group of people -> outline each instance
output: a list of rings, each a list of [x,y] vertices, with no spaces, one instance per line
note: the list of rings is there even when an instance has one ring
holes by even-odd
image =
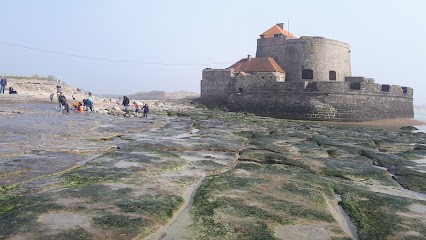
[[[130,101],[128,97],[126,96],[123,97],[123,102],[122,104],[124,105],[126,113],[128,113],[128,107],[130,103]],[[142,106],[143,112],[143,117],[147,117],[148,116],[149,108],[148,104],[143,104],[143,108]],[[139,116],[140,107],[139,106],[136,102],[133,102],[135,106],[135,115],[138,116]]]
[[[89,111],[93,111],[93,101],[90,99],[83,99],[83,101],[82,102],[76,101],[75,94],[73,92],[72,97],[74,101],[72,104],[72,106],[76,112],[81,112],[83,111],[83,107],[86,107],[86,111],[91,110]],[[60,87],[57,88],[58,92],[58,97],[59,107],[64,109],[64,110],[68,112],[70,111],[70,107],[64,94],[61,90]],[[147,117],[148,116],[149,108],[148,104],[143,104],[142,108],[141,109],[137,103],[138,102],[133,102],[135,106],[135,116],[139,116],[139,112],[143,109],[143,117]],[[126,96],[124,96],[122,105],[123,104],[125,108],[126,113],[129,113],[128,107],[130,103],[130,99]],[[53,92],[50,96],[50,100],[53,101],[54,96]]]
[[[7,80],[5,76],[3,76],[0,81],[0,93],[3,93],[4,94],[5,89],[7,85]],[[9,87],[9,94],[17,94],[17,91],[12,88],[14,87]]]
[[[91,109],[89,110],[93,111],[93,101],[89,99],[83,99],[83,102],[76,101],[71,105],[73,106],[75,111],[78,112],[82,112],[83,110],[82,106],[83,107],[86,107],[86,110]],[[58,97],[59,107],[61,108],[63,107],[65,111],[69,112],[69,104],[68,104],[63,92],[59,92],[61,93],[58,93]],[[50,100],[53,101],[54,94],[52,93],[50,96]],[[73,100],[75,100],[75,94],[73,94]]]

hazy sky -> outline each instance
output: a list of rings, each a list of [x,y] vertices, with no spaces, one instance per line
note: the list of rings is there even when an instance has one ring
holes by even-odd
[[[290,1],[278,0],[274,1],[222,0],[209,1],[193,0],[166,1],[118,0],[75,0],[69,1],[47,0],[0,0],[1,17],[0,24],[0,73],[26,75],[53,75],[73,86],[99,93],[129,94],[140,91],[161,90],[171,91],[184,90],[199,92],[202,69],[207,67],[216,68],[225,68],[249,54],[255,55],[257,36],[277,23],[290,21],[290,32],[297,36],[322,36],[348,43],[351,47],[352,75],[375,78],[376,82],[413,87],[415,103],[426,105],[426,1],[422,0],[374,0],[358,1],[332,0]],[[32,50],[5,44],[10,43],[50,51],[104,59],[128,61],[124,62],[104,61],[66,56]]]

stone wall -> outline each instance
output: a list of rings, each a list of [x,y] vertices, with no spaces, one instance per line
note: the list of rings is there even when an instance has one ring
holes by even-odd
[[[344,82],[346,77],[351,76],[350,47],[348,44],[339,41],[317,37],[303,37],[298,39],[272,38],[257,39],[257,48],[256,57],[271,57],[279,64],[286,73],[286,81],[306,81],[306,79],[302,79],[302,69],[309,69],[313,70],[313,79],[310,81],[329,81],[329,71],[336,71],[336,81]]]
[[[351,121],[362,121],[399,118],[413,118],[413,89],[396,85],[376,84],[373,79],[361,77],[347,77],[344,82],[309,81],[279,82],[276,73],[258,73],[248,74],[236,73],[231,69],[205,69],[203,73],[203,79],[201,83],[201,101],[207,105],[226,106],[231,111],[237,111],[250,112],[259,115],[281,118],[312,120]]]
[[[226,105],[228,98],[230,94],[230,91],[235,92],[235,83],[236,77],[233,69],[204,69],[202,73],[201,88],[201,93],[200,98],[201,102],[207,105]]]
[[[236,78],[235,89],[230,89],[230,91],[240,92],[249,91],[257,91],[261,90],[266,91],[272,91],[277,85],[277,83],[282,83],[285,79],[285,74],[278,72],[258,72],[254,73],[237,73]]]
[[[395,85],[389,85],[389,91],[382,91],[382,84],[373,84],[370,79],[366,79],[360,82],[360,90],[351,89],[351,82],[304,82],[278,83],[269,90],[263,90],[263,89],[231,93],[226,104],[230,111],[237,111],[250,112],[259,115],[282,118],[310,120],[353,121],[363,121],[384,119],[407,118],[414,118],[412,99],[413,93],[412,88],[408,88],[404,91],[403,87]]]

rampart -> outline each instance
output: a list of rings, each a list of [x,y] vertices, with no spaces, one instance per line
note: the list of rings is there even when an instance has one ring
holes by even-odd
[[[234,73],[233,69],[219,70],[205,69],[203,73],[201,101],[209,105],[213,104],[226,106],[231,111],[238,111],[249,112],[259,115],[281,118],[311,120],[348,121],[363,121],[383,119],[406,118],[414,117],[412,104],[413,92],[412,88],[395,85],[378,84],[374,83],[374,79],[361,77],[348,77],[342,82],[308,81],[286,82],[277,82],[272,73],[268,73],[244,76],[240,73]],[[221,81],[217,82],[215,76],[220,77]]]

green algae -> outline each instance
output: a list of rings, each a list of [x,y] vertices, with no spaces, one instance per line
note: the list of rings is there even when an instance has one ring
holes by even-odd
[[[140,213],[146,216],[150,216],[163,221],[167,219],[172,217],[174,212],[183,204],[183,198],[179,196],[171,195],[153,196],[144,196],[138,199],[131,199],[120,201],[115,202],[115,205],[120,208],[124,212],[135,212]]]
[[[140,217],[131,217],[126,215],[114,214],[105,214],[101,216],[93,218],[93,220],[94,224],[107,229],[111,227],[119,233],[124,233],[128,235],[134,236],[143,226],[145,226],[150,223],[150,221],[142,218]]]
[[[68,183],[70,187],[76,187],[96,184],[108,181],[114,181],[129,175],[125,170],[117,168],[102,169],[98,168],[81,168],[70,171],[64,174],[63,177]]]
[[[317,221],[334,222],[333,217],[323,209],[325,206],[325,200],[317,201],[322,198],[323,192],[330,191],[328,188],[314,188],[305,181],[300,182],[300,179],[308,180],[315,175],[310,171],[290,166],[274,165],[260,165],[249,163],[242,163],[237,165],[234,169],[222,174],[208,177],[202,184],[194,198],[194,202],[192,212],[195,222],[194,227],[199,232],[200,236],[221,236],[225,238],[227,233],[224,229],[231,228],[229,231],[237,231],[244,219],[257,219],[257,223],[262,223],[268,230],[266,231],[272,232],[272,225],[276,224],[280,224],[284,225],[293,223],[301,219],[305,219],[309,221]],[[293,175],[293,179],[298,179],[298,180],[287,184],[288,175],[293,173],[298,171],[299,175]],[[244,238],[250,238],[249,233],[240,233],[239,237]],[[286,183],[280,184],[274,183],[272,179],[280,179]],[[239,169],[250,171],[245,175],[239,175]],[[298,198],[308,200],[297,203],[290,200]],[[231,221],[235,223],[230,226],[226,225]],[[239,196],[238,191],[244,191]],[[238,190],[236,194],[232,192]]]
[[[39,240],[63,240],[76,239],[80,239],[89,240],[94,239],[93,236],[84,229],[80,227],[76,228],[66,230],[63,232],[49,236],[45,236],[38,238],[35,239]]]
[[[61,175],[60,180],[64,180],[68,188],[50,196],[82,199],[82,203],[63,207],[52,204],[48,198],[33,201],[46,201],[49,205],[41,207],[40,212],[30,214],[33,219],[23,223],[23,227],[7,229],[10,224],[5,226],[5,237],[33,228],[38,214],[65,207],[68,211],[84,212],[92,217],[95,226],[109,232],[117,238],[129,238],[146,235],[166,223],[183,204],[183,200],[178,191],[171,191],[198,181],[197,176],[180,176],[176,174],[183,169],[213,171],[218,175],[208,175],[195,194],[191,214],[194,223],[191,227],[194,239],[274,239],[274,226],[305,223],[322,222],[337,224],[327,208],[327,199],[333,199],[335,193],[342,195],[341,205],[358,228],[361,239],[385,239],[406,231],[425,232],[421,222],[397,214],[394,212],[409,212],[409,205],[418,202],[410,199],[377,193],[368,189],[368,185],[396,186],[384,170],[373,168],[372,164],[395,167],[397,181],[406,188],[423,192],[424,175],[406,167],[416,165],[406,159],[424,158],[423,137],[419,135],[402,134],[390,131],[365,129],[360,127],[339,126],[264,118],[242,113],[218,113],[206,111],[185,113],[171,112],[171,116],[182,117],[179,122],[163,127],[165,132],[175,129],[180,133],[191,125],[199,129],[196,140],[186,139],[184,144],[173,141],[149,142],[140,142],[140,137],[131,138],[118,150],[107,153],[80,168]],[[231,170],[221,173],[227,166],[211,160],[198,160],[188,164],[179,151],[222,151],[239,152],[240,162]],[[30,202],[14,200],[0,208],[0,215],[13,220],[8,214],[28,211],[37,205]],[[84,229],[76,228],[52,236],[60,238],[73,237],[92,238]],[[120,161],[135,163],[128,168],[119,168],[115,165]],[[330,230],[337,235],[344,235],[342,229],[335,227]],[[168,181],[169,188],[162,188],[159,182]],[[334,237],[331,239],[349,239],[344,237]],[[137,192],[140,188],[149,192]]]
[[[37,217],[46,212],[61,209],[61,207],[53,203],[45,196],[38,195],[32,196],[18,196],[8,195],[0,197],[0,239],[4,239],[14,233],[30,231],[33,227],[37,225],[36,221]]]
[[[421,172],[406,168],[407,167],[398,167],[396,172],[396,176],[395,178],[398,182],[402,186],[407,189],[419,192],[425,194],[426,194],[426,173]]]
[[[353,223],[357,226],[358,232],[361,238],[370,239],[385,239],[389,236],[393,235],[397,232],[407,229],[400,225],[404,218],[394,214],[395,211],[403,210],[407,211],[408,201],[404,199],[396,197],[391,198],[383,195],[370,193],[367,191],[357,191],[357,196],[353,193],[349,192],[343,194],[340,204],[350,217]],[[393,226],[391,228],[386,226]]]

